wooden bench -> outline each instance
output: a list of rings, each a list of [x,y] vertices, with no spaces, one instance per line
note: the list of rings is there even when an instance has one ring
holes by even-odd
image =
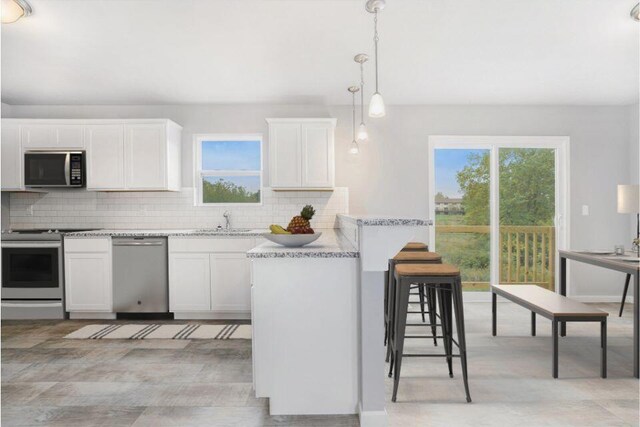
[[[559,324],[567,322],[599,322],[601,326],[601,377],[606,378],[606,367],[607,345],[606,330],[608,313],[540,287],[535,285],[492,285],[492,335],[497,336],[497,294],[531,311],[531,335],[536,336],[536,313],[552,321],[553,359],[552,368],[553,378],[558,378],[558,348]]]

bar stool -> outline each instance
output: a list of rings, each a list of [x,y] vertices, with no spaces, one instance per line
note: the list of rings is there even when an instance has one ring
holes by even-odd
[[[409,242],[403,247],[402,251],[428,251],[428,245],[425,244],[421,242]]]
[[[435,263],[441,263],[442,259],[440,255],[434,252],[420,251],[400,251],[393,259],[389,260],[388,276],[386,280],[385,295],[385,346],[387,343],[389,332],[393,327],[393,318],[390,314],[393,310],[395,300],[394,295],[389,292],[390,284],[394,280],[394,273],[396,265],[400,264]],[[423,284],[412,284],[411,290],[418,289],[418,293],[410,293],[410,295],[419,295],[421,312],[408,311],[408,313],[421,313],[423,324],[425,321],[425,302],[427,306],[426,312],[429,316],[429,324],[425,325],[431,327],[434,344],[437,347],[437,323],[436,300],[435,289],[431,288],[426,289]],[[390,355],[390,347],[387,345],[387,352],[386,361],[389,361]]]
[[[390,331],[389,344],[391,348],[390,373],[393,373],[394,383],[392,401],[395,402],[399,383],[403,356],[408,357],[446,357],[450,376],[453,377],[452,364],[452,357],[460,357],[467,402],[471,402],[468,384],[466,346],[461,280],[459,268],[449,264],[400,264],[395,266],[394,279],[390,284],[390,292],[395,294],[394,312],[391,316],[395,319],[393,327]],[[412,336],[405,336],[407,316],[407,307],[412,283],[421,283],[436,289],[439,303],[445,348],[445,354],[403,354],[405,338],[416,338]],[[457,335],[458,341],[453,339],[451,301],[455,314]],[[459,354],[453,354],[452,343],[458,347]]]

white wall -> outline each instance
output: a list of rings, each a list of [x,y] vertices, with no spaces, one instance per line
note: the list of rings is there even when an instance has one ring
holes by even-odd
[[[369,122],[371,142],[362,145],[360,155],[354,157],[346,153],[351,137],[351,108],[346,106],[257,105],[184,106],[12,106],[3,110],[3,117],[47,118],[171,118],[183,126],[183,187],[192,186],[192,135],[196,133],[263,133],[268,144],[265,117],[338,117],[338,126],[336,136],[336,185],[349,187],[350,211],[356,213],[396,214],[425,216],[428,211],[427,139],[429,135],[568,135],[571,139],[570,199],[571,248],[609,248],[628,241],[629,220],[616,213],[616,185],[630,181],[633,162],[629,158],[638,155],[631,152],[632,130],[633,107],[622,106],[605,107],[541,106],[388,106],[387,117]],[[571,292],[588,298],[606,295],[615,301],[621,293],[623,279],[622,275],[576,264],[572,270]],[[590,216],[580,216],[581,207],[585,204],[590,206]]]

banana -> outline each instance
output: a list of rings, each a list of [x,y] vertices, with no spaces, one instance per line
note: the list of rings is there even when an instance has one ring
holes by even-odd
[[[282,227],[281,226],[276,224],[272,224],[269,228],[273,234],[291,234],[290,232],[286,230]]]

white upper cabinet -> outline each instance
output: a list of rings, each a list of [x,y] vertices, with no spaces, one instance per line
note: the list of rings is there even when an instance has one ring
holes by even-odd
[[[101,120],[95,119],[2,119],[2,190],[13,191],[24,191],[23,176],[24,152],[31,150],[86,150],[86,162],[87,190],[102,191],[179,191],[181,187],[181,127],[172,121],[164,119],[121,120],[115,119]]]
[[[16,124],[3,123],[1,133],[1,151],[0,155],[1,161],[1,183],[3,191],[14,191],[23,189],[22,181],[23,183],[22,166],[23,162],[20,141],[20,126]]]
[[[88,158],[86,162],[88,171],[91,171],[87,175],[87,189],[92,190],[104,190],[121,189],[125,187],[124,164],[124,125],[88,125],[85,129],[85,137],[87,145]]]
[[[21,137],[22,135],[22,148],[25,150],[54,149],[74,149],[83,150],[85,146],[83,131],[83,126],[80,124],[46,124],[36,123],[34,124],[26,124],[22,126]]]
[[[334,185],[335,164],[334,149],[334,135],[336,119],[267,119],[269,126],[269,142],[270,186],[275,189],[289,190],[318,189],[332,189]]]

